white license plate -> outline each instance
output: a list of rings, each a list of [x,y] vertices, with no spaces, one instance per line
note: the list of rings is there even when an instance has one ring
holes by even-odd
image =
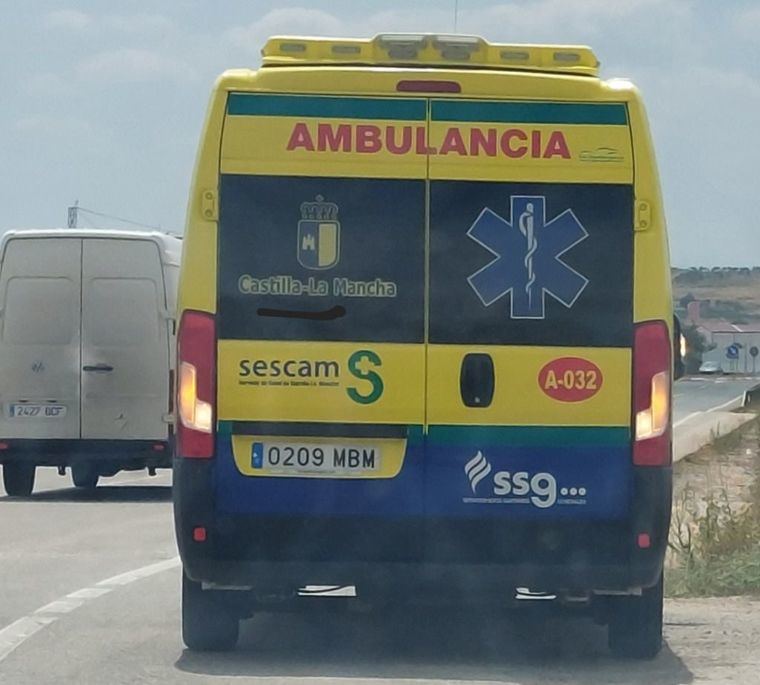
[[[330,474],[336,476],[354,476],[376,472],[380,469],[381,451],[378,446],[316,443],[280,443],[254,442],[251,449],[251,464],[253,468],[268,473],[299,475],[309,475]]]
[[[66,416],[67,410],[66,405],[56,404],[15,403],[10,405],[9,410],[10,418],[62,418]]]

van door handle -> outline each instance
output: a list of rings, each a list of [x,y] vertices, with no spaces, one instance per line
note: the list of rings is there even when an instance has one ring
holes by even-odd
[[[490,355],[483,353],[469,353],[463,358],[460,373],[460,392],[463,403],[469,407],[484,408],[490,406],[492,401],[495,387],[495,377],[493,361]]]
[[[106,364],[99,364],[95,365],[86,365],[82,367],[84,372],[91,372],[102,373],[109,372],[113,371],[113,366]]]

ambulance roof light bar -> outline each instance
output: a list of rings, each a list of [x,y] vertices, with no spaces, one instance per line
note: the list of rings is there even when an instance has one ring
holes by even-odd
[[[376,66],[393,65],[439,67],[461,66],[494,69],[542,71],[592,76],[598,76],[599,62],[591,49],[584,46],[560,45],[530,45],[490,43],[479,36],[434,34],[381,34],[371,39],[347,39],[288,36],[276,36],[269,39],[262,50],[264,66],[333,65],[342,64]]]

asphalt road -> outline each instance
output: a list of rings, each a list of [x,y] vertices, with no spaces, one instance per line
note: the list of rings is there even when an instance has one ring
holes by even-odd
[[[676,425],[680,425],[687,418],[703,412],[735,408],[744,392],[760,383],[760,378],[735,377],[725,375],[721,376],[698,376],[681,379],[674,384],[673,420]]]
[[[179,573],[173,536],[168,473],[153,479],[128,473],[109,480],[91,496],[77,491],[50,469],[40,471],[38,492],[28,501],[0,498],[0,683],[16,684],[221,683],[389,683],[436,683],[473,682],[598,684],[745,683],[760,682],[760,604],[741,600],[680,601],[667,603],[666,647],[657,659],[648,663],[614,661],[606,652],[605,631],[582,618],[529,621],[524,613],[495,617],[402,612],[398,614],[260,615],[244,625],[238,651],[221,656],[185,652],[179,634]]]

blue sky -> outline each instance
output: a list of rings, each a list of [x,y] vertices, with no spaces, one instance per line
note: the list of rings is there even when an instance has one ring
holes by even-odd
[[[156,2],[125,0],[117,4],[100,0],[68,3],[2,0],[0,33],[0,228],[63,226],[68,205],[78,198],[82,206],[178,231],[183,229],[187,192],[202,119],[213,78],[225,68],[258,65],[259,50],[267,36],[276,33],[367,36],[380,32],[419,31],[452,32],[454,0],[383,0],[278,1]],[[584,43],[592,46],[601,60],[603,77],[629,76],[644,92],[655,140],[671,237],[672,262],[677,265],[760,264],[760,131],[760,1],[742,0],[527,0],[506,2],[459,0],[458,31],[483,35],[492,41]],[[117,226],[105,220],[89,218],[95,226]]]

